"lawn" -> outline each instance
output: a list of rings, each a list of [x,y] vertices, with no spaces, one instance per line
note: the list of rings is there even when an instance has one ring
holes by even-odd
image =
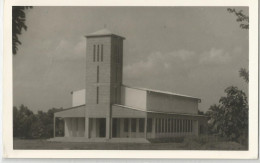
[[[92,143],[86,142],[82,143],[72,142],[51,142],[44,139],[14,139],[14,149],[23,149],[56,150],[247,150],[247,147],[235,142],[222,141],[216,142],[207,142],[190,140],[181,142],[177,143],[178,142],[167,142],[161,143],[163,142],[151,143],[110,143],[106,142],[98,143]]]

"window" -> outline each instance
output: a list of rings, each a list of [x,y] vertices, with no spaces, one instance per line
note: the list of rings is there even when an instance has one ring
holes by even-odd
[[[185,119],[183,122],[183,132],[186,132],[186,124],[187,124]]]
[[[178,120],[174,119],[174,132],[177,132],[177,121]]]
[[[176,128],[177,126],[176,130],[177,128],[176,132],[179,132],[179,120],[176,120]]]
[[[118,98],[117,95],[117,87],[115,87],[115,102],[116,104],[118,100],[116,99]]]
[[[97,83],[99,83],[99,66],[97,66]]]
[[[163,120],[165,121],[165,132],[168,132],[168,123],[167,119]]]
[[[158,123],[158,133],[161,133],[161,119],[159,119],[161,118],[157,119]]]
[[[164,119],[160,119],[162,120],[162,133],[166,132],[165,131],[165,127],[163,126],[165,126],[165,122]]]
[[[171,125],[171,121],[172,120],[168,119],[168,130],[167,130],[169,134],[171,131],[171,127],[170,129]]]
[[[134,118],[132,119],[131,120],[131,132],[136,132],[136,119]]]
[[[95,55],[96,45],[94,45],[93,48],[93,62],[95,62]]]
[[[193,121],[191,119],[191,131],[190,132],[194,131],[193,130]]]
[[[97,62],[99,62],[99,45],[97,45]]]
[[[103,43],[101,46],[101,62],[103,62]]]
[[[124,132],[128,132],[129,128],[129,119],[124,119]]]
[[[139,121],[139,132],[144,132],[144,118],[140,118]]]
[[[152,132],[152,118],[148,118],[147,121],[147,132]]]
[[[99,102],[99,87],[97,87],[97,88],[96,92],[97,90],[96,95],[97,95],[96,100],[97,105]]]
[[[190,132],[190,120],[188,120],[187,129],[188,132]]]
[[[115,82],[117,82],[117,65],[115,68]]]
[[[183,122],[182,121],[184,120],[180,120],[180,132],[183,132],[183,127],[182,129],[183,125]]]

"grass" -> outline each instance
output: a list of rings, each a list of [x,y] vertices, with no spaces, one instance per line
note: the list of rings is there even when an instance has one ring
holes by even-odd
[[[82,143],[72,142],[51,142],[44,139],[14,139],[14,149],[28,149],[51,150],[247,150],[247,147],[235,142],[224,141],[220,140],[214,141],[208,138],[192,137],[190,138],[186,138],[181,141],[177,141],[171,142],[168,138],[167,140],[157,141],[153,143],[103,143],[105,142],[99,143],[92,143],[86,142]]]

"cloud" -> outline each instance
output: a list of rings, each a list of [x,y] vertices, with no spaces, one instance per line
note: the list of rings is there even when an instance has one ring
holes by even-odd
[[[155,52],[148,55],[146,59],[130,64],[126,65],[124,68],[124,74],[125,74],[129,77],[137,77],[141,76],[159,74],[164,73],[168,73],[172,71],[176,71],[177,70],[173,68],[181,65],[185,65],[190,62],[191,62],[194,57],[195,57],[195,53],[191,51],[183,50],[178,50],[180,51],[175,51],[168,53]]]
[[[212,48],[210,51],[206,52],[203,53],[200,57],[199,63],[202,64],[218,64],[230,62],[232,58],[231,53],[226,52],[222,49],[218,49]]]

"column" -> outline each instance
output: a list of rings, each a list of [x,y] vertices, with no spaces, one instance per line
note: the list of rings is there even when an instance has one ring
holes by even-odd
[[[113,118],[107,117],[106,120],[106,139],[110,139],[112,136],[112,130],[111,132],[112,126],[112,121],[111,123],[112,119]]]
[[[146,115],[144,123],[144,137],[146,140],[147,136],[147,115]]]
[[[53,135],[54,139],[56,134],[55,133],[55,128],[56,124],[55,120],[56,120],[55,114],[54,113],[53,122]]]
[[[151,137],[154,138],[155,138],[155,137],[156,131],[155,133],[157,125],[156,122],[156,118],[152,118],[152,133]]]
[[[89,119],[87,116],[85,119],[85,137],[89,139]]]
[[[128,123],[129,127],[129,137],[133,137],[130,135],[132,134],[131,127],[131,118],[129,118],[129,125]]]

